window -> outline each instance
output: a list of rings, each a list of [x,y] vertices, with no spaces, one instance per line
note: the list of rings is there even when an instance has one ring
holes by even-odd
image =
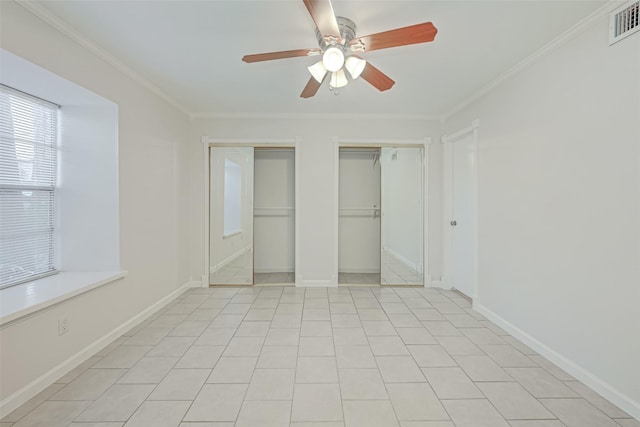
[[[57,115],[58,107],[54,104],[12,89],[0,84],[0,289],[54,273],[54,237],[57,136]]]

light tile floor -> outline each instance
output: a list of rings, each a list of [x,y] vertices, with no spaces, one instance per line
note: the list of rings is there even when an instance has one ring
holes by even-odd
[[[295,273],[291,272],[273,272],[269,273],[254,273],[254,284],[291,284],[295,283]]]
[[[253,264],[253,259],[250,253],[245,253],[224,266],[218,270],[210,273],[210,283],[214,285],[240,285],[263,284],[278,284],[285,285],[295,283],[295,273],[289,272],[254,273]]]
[[[381,280],[381,275],[378,273],[346,273],[342,272],[338,274],[338,282],[340,286],[349,284],[353,285],[358,284],[375,285],[380,284]]]
[[[385,251],[381,256],[380,273],[352,273],[340,272],[338,276],[338,283],[348,285],[362,284],[371,285],[375,284],[388,285],[422,285],[423,281],[423,274],[419,272],[392,254]]]
[[[468,301],[453,291],[419,288],[343,287],[333,289],[280,287],[226,288],[192,289],[54,383],[30,401],[2,419],[0,427],[124,427],[502,427],[640,427],[640,423],[472,310]]]

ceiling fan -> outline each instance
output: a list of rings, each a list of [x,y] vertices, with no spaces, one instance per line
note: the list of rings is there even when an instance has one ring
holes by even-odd
[[[319,48],[302,49],[246,55],[241,59],[248,63],[297,57],[322,55],[322,59],[308,68],[312,76],[300,95],[303,98],[309,98],[315,95],[326,78],[330,76],[329,88],[333,90],[344,87],[348,82],[344,67],[354,79],[361,77],[381,92],[390,89],[395,83],[392,79],[357,54],[375,50],[434,41],[437,31],[436,27],[430,22],[423,23],[360,37],[356,35],[356,24],[351,20],[334,14],[333,7],[330,0],[302,0],[316,25],[316,32]]]

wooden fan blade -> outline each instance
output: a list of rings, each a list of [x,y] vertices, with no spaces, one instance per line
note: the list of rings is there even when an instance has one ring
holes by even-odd
[[[245,55],[242,59],[244,62],[249,63],[272,60],[291,58],[296,57],[309,56],[316,55],[320,53],[320,49],[313,48],[315,49],[303,49],[284,51],[273,52],[249,55]]]
[[[367,63],[361,75],[360,76],[380,91],[385,91],[391,88],[395,83],[392,79],[375,67],[368,62]]]
[[[343,42],[333,8],[330,0],[303,0],[304,3],[308,10],[320,33],[324,36],[332,36],[337,38],[337,42],[341,44]]]
[[[350,46],[355,50],[363,47],[365,51],[369,51],[414,44],[429,42],[434,40],[438,30],[430,21],[425,23],[418,24],[361,37],[356,37],[350,42]]]
[[[300,96],[300,97],[305,98],[309,98],[314,96],[322,85],[322,83],[326,77],[326,74],[325,77],[322,82],[317,82],[317,80],[313,77],[310,78],[310,79],[303,90]]]

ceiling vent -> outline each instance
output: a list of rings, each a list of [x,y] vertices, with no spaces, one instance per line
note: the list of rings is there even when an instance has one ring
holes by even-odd
[[[610,45],[615,43],[632,34],[640,30],[640,1],[632,1],[617,9],[610,15]]]

